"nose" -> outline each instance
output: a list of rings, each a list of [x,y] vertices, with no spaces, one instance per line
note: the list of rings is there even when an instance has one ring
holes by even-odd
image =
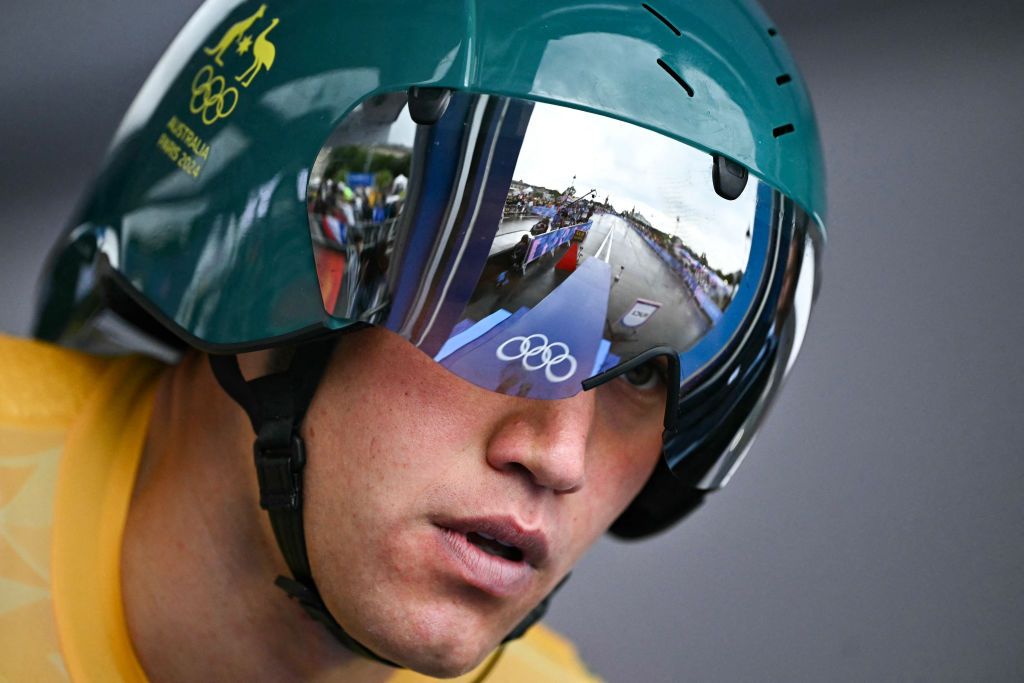
[[[573,397],[555,400],[509,399],[517,403],[516,408],[503,417],[491,434],[487,444],[486,459],[491,467],[504,472],[524,472],[535,485],[561,493],[575,492],[583,486],[586,474],[586,451],[595,416],[595,404],[593,392],[582,392]]]

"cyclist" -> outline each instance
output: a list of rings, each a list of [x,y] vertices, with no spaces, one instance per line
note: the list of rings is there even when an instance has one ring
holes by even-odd
[[[535,624],[576,561],[603,532],[636,539],[666,529],[692,511],[736,470],[802,342],[818,281],[824,205],[820,149],[809,101],[790,57],[766,17],[749,2],[444,4],[414,9],[403,3],[241,3],[216,0],[204,5],[173,42],[126,115],[95,185],[52,255],[36,328],[37,342],[2,339],[0,481],[3,531],[0,671],[10,678],[419,680],[422,675],[501,680],[568,680],[589,678],[566,641]],[[498,289],[495,276],[506,258],[495,237],[514,180],[536,188],[560,187],[570,175],[608,197],[592,217],[576,268],[540,267]],[[320,187],[387,187],[402,176],[402,193],[386,197],[389,218],[350,224],[377,271],[368,279],[325,239],[317,211]],[[545,253],[574,247],[575,226],[543,235]]]

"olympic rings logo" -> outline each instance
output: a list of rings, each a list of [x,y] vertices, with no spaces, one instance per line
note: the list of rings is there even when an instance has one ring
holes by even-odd
[[[577,369],[577,361],[571,354],[568,346],[562,342],[550,342],[545,334],[536,333],[528,336],[516,336],[505,341],[497,348],[496,357],[503,361],[512,361],[521,359],[522,365],[527,371],[543,369],[548,380],[553,383],[559,383],[567,380],[574,375]],[[560,374],[556,373],[553,368],[564,363],[568,365],[567,371]]]
[[[233,87],[227,87],[225,80],[222,76],[216,75],[212,66],[208,65],[199,69],[192,82],[192,95],[189,105],[190,111],[194,114],[200,114],[203,122],[208,125],[231,114],[237,104],[239,95],[238,90]]]

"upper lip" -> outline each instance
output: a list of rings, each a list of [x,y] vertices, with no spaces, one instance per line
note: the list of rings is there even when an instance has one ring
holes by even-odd
[[[466,534],[473,532],[485,534],[507,545],[516,546],[523,554],[523,559],[534,568],[538,568],[547,562],[549,555],[549,544],[545,533],[538,529],[527,529],[514,518],[507,516],[488,516],[480,517],[453,518],[439,521],[438,525],[459,533]]]

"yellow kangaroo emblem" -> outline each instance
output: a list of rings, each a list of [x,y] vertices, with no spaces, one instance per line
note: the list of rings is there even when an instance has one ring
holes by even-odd
[[[254,22],[263,17],[267,9],[267,5],[263,3],[256,12],[247,18],[236,23],[228,29],[215,47],[204,47],[204,52],[208,55],[214,57],[214,60],[218,65],[223,67],[222,57],[231,44],[242,39]]]
[[[271,23],[255,40],[252,45],[253,63],[247,70],[234,78],[244,87],[247,87],[262,69],[268,70],[272,67],[276,54],[276,47],[265,37],[279,22],[278,18],[274,18]]]
[[[251,52],[253,57],[252,64],[240,74],[235,76],[235,81],[243,88],[248,88],[258,74],[271,68],[276,57],[276,46],[266,37],[279,23],[279,18],[273,18],[268,26],[254,39],[250,32],[256,22],[264,17],[267,12],[267,4],[261,4],[254,13],[230,26],[215,45],[203,48],[203,52],[212,58],[218,67],[224,67],[223,57],[233,45],[238,56]],[[191,86],[190,112],[199,116],[205,125],[210,125],[220,119],[228,117],[234,110],[239,98],[239,88],[227,85],[226,76],[219,75],[214,66],[208,63],[195,74]]]

